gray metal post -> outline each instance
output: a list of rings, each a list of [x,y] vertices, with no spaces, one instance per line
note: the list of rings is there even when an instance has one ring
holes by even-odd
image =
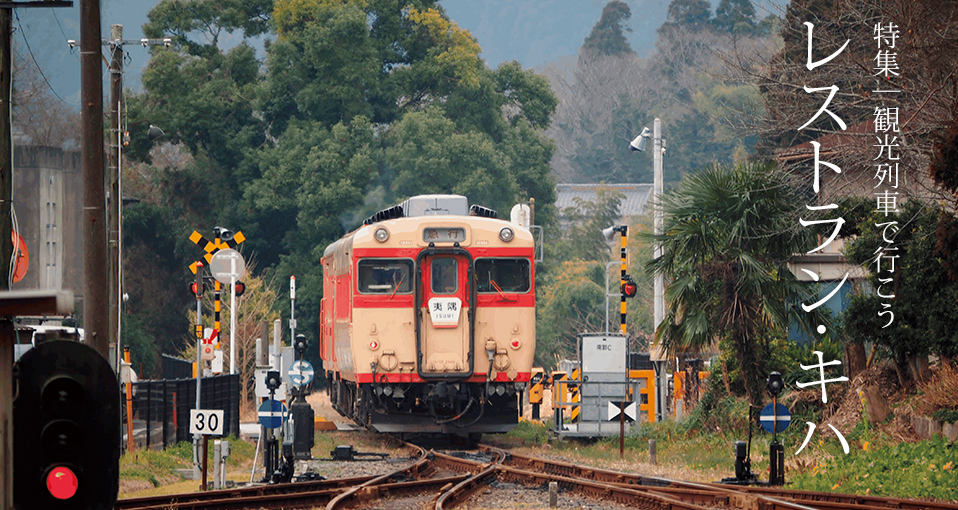
[[[291,335],[291,342],[296,338],[295,333],[296,328],[295,309],[296,281],[295,276],[290,275],[290,319],[289,323]]]
[[[660,118],[655,118],[653,128],[653,193],[654,215],[654,233],[658,235],[662,234],[664,224],[661,200],[664,179],[663,175],[662,124]],[[657,344],[650,352],[650,359],[658,364],[656,387],[656,418],[660,421],[664,419],[666,407],[667,384],[667,353]],[[664,275],[658,273],[654,279],[653,322],[654,328],[658,328],[664,318]],[[662,257],[662,248],[661,243],[655,243],[653,257]]]
[[[282,379],[282,324],[280,319],[275,319],[273,326],[274,356],[272,365],[275,370],[280,372],[280,376]],[[277,430],[280,430],[280,434],[284,435],[285,430],[282,426]],[[274,470],[279,465],[277,464],[273,466]]]
[[[203,336],[202,313],[202,294],[198,291],[202,288],[203,282],[202,270],[204,266],[202,262],[197,262],[196,267],[195,284],[197,284],[195,333],[197,338],[196,373],[196,382],[195,409],[199,410],[202,409],[201,400],[201,384],[203,367],[202,358],[202,344]],[[193,466],[194,480],[200,479],[200,461],[201,435],[195,433],[194,438],[194,447]]]
[[[221,440],[214,440],[214,478],[213,485],[214,489],[222,488],[221,468],[222,462],[222,452],[221,454],[222,444]]]
[[[274,369],[281,372],[282,368],[282,325],[280,319],[275,319],[273,326],[273,336],[274,356],[271,363]]]

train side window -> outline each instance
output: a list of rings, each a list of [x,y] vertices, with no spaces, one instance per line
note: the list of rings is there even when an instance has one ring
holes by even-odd
[[[480,258],[475,260],[475,270],[477,282],[477,293],[497,293],[501,292],[518,293],[528,292],[531,288],[531,267],[528,259],[520,258]]]
[[[412,260],[396,259],[363,259],[358,262],[358,291],[363,294],[408,294],[412,292],[412,272],[413,264]]]
[[[456,259],[452,258],[437,258],[432,260],[431,267],[432,293],[439,294],[455,294],[458,289],[458,263]]]

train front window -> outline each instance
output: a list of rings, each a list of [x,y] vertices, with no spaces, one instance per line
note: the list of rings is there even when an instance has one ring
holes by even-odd
[[[531,267],[528,259],[520,258],[480,258],[475,261],[475,270],[477,281],[477,292],[482,293],[525,293],[531,289]]]
[[[435,258],[431,264],[431,286],[433,294],[455,294],[458,289],[458,261],[454,258]]]
[[[412,260],[394,259],[363,259],[358,262],[358,288],[361,294],[408,294],[412,292],[412,272],[413,264]]]

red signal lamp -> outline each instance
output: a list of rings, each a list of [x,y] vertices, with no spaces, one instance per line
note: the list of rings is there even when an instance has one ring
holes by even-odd
[[[57,466],[49,471],[46,478],[46,488],[55,499],[64,500],[72,498],[76,493],[78,489],[78,480],[74,472],[69,468],[65,466]]]
[[[246,284],[241,281],[236,281],[234,286],[235,290],[235,296],[237,297],[241,297],[245,292]]]
[[[621,292],[625,297],[630,298],[634,298],[637,293],[637,285],[631,277],[631,276],[626,275],[623,282],[621,286]]]
[[[202,295],[205,289],[205,285],[195,282],[189,284],[191,294],[198,297]]]

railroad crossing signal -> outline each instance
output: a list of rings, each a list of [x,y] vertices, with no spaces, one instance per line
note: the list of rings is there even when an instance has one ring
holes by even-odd
[[[625,275],[622,282],[621,287],[621,294],[627,298],[634,298],[637,293],[637,285],[633,279],[630,275]]]
[[[94,349],[74,341],[47,341],[26,352],[17,363],[17,397],[13,404],[14,466],[14,507],[20,510],[81,508],[96,509],[113,509],[118,494],[120,441],[119,385],[109,363]]]
[[[231,239],[220,239],[218,244],[210,241],[197,231],[194,230],[189,239],[197,245],[204,249],[205,253],[203,257],[208,265],[214,254],[221,249],[234,249],[240,244],[245,241],[245,236],[241,231],[234,234]],[[196,273],[197,268],[196,263],[201,261],[199,260],[189,266],[192,273]]]
[[[217,250],[210,259],[210,271],[214,278],[221,283],[228,285],[232,282],[237,281],[245,275],[246,264],[241,254],[237,251],[231,248]]]

